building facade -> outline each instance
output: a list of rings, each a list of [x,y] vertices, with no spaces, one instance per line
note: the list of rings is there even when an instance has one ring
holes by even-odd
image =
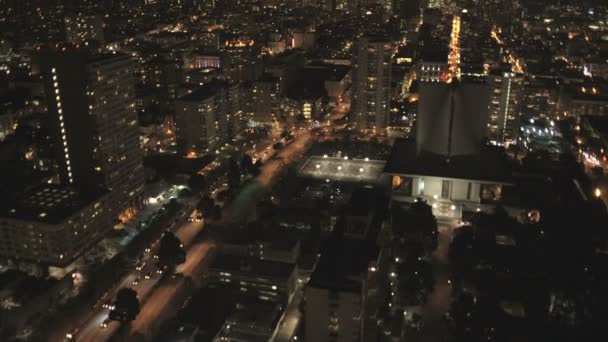
[[[62,184],[74,186],[82,192],[102,188],[110,190],[110,211],[112,216],[123,221],[131,217],[136,209],[141,205],[144,182],[143,161],[137,121],[133,65],[128,55],[116,54],[91,54],[87,51],[71,47],[64,47],[59,50],[44,50],[40,53],[41,59],[41,72],[47,96],[48,111],[52,119],[53,135],[59,167],[58,171]]]
[[[517,138],[518,130],[520,105],[524,82],[524,76],[510,72],[501,72],[488,75],[488,80],[492,88],[492,98],[490,104],[490,111],[487,134],[490,142],[500,145],[508,144],[514,142]]]
[[[176,100],[176,125],[178,144],[183,154],[196,153],[207,153],[222,144],[229,142],[237,136],[245,127],[246,115],[244,109],[243,89],[240,83],[230,83],[218,80],[214,80],[203,85],[189,94]]]
[[[101,239],[111,228],[109,212],[109,193],[83,194],[70,187],[51,185],[46,185],[32,190],[19,195],[10,207],[4,208],[0,216],[0,255],[6,262],[11,263],[17,268],[33,274],[44,275],[46,267],[52,266],[59,267],[64,267],[71,263],[89,247]]]
[[[360,131],[366,131],[378,134],[384,133],[387,124],[390,100],[390,86],[392,46],[388,38],[363,36],[356,41],[353,49],[352,94],[351,108],[355,118],[356,127]]]

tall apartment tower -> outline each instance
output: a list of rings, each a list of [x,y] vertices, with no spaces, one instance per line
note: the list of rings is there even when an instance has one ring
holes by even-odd
[[[362,36],[355,43],[353,54],[352,107],[355,118],[357,130],[380,134],[384,133],[387,125],[390,100],[390,88],[392,45],[386,37]]]
[[[58,171],[61,183],[73,186],[81,191],[103,188],[109,190],[109,213],[113,218],[126,219],[141,204],[144,182],[143,159],[140,145],[136,111],[135,86],[132,62],[126,54],[90,54],[87,50],[71,47],[60,47],[56,49],[43,49],[40,53],[40,66],[48,103],[48,110],[54,129],[53,139],[57,155]]]
[[[231,141],[245,128],[246,116],[243,110],[244,101],[242,97],[243,89],[239,83],[232,83],[222,80],[214,79],[188,94],[176,100],[175,105],[177,138],[179,148],[185,155],[203,153],[208,153],[223,144]]]
[[[490,111],[487,134],[490,141],[495,144],[502,145],[507,144],[517,139],[519,120],[519,108],[524,82],[524,76],[510,72],[501,72],[492,73],[488,76],[488,80],[492,88],[492,96],[490,104]]]

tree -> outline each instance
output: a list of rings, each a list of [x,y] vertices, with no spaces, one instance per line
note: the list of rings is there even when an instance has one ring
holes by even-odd
[[[214,204],[214,203],[213,199],[207,194],[202,197],[197,206],[197,210],[201,212],[202,212],[203,217],[207,218],[211,216],[211,212],[213,208]]]
[[[220,220],[222,217],[222,213],[221,208],[219,205],[215,205],[213,208],[212,213],[212,218],[215,220]]]
[[[114,303],[114,308],[110,311],[109,315],[109,319],[121,322],[129,322],[134,320],[140,311],[140,305],[139,300],[137,296],[137,292],[130,288],[121,288],[117,293]]]
[[[190,177],[188,181],[188,185],[193,192],[199,193],[204,191],[206,187],[205,177],[197,173]]]
[[[159,247],[158,252],[158,263],[159,267],[164,268],[168,268],[172,269],[185,261],[185,253],[182,247],[182,243],[171,231],[166,231],[161,238]]]
[[[258,159],[253,165],[252,172],[252,176],[256,177],[257,176],[261,173],[261,169],[262,163],[260,159]]]
[[[455,269],[459,271],[458,273],[466,273],[474,267],[477,261],[474,248],[474,234],[471,226],[466,226],[458,229],[455,233],[449,247],[448,255],[451,262]]]
[[[191,190],[187,188],[182,188],[178,193],[178,197],[180,198],[184,198],[189,196],[192,195],[192,191]]]
[[[251,173],[253,168],[253,161],[251,157],[247,154],[244,154],[242,159],[241,166],[242,170],[247,173]]]
[[[408,226],[412,232],[420,238],[426,252],[433,252],[437,247],[438,228],[436,219],[433,214],[431,206],[422,200],[418,200],[412,204],[407,214],[408,220]]]
[[[230,190],[233,191],[237,189],[240,185],[240,171],[238,163],[233,159],[230,159],[228,167],[228,175],[227,173],[228,180],[228,185]]]

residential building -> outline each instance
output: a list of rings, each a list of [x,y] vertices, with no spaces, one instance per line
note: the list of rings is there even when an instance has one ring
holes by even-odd
[[[62,184],[76,187],[80,192],[102,188],[110,191],[108,205],[112,217],[127,221],[142,202],[142,193],[145,180],[137,121],[133,64],[129,56],[115,53],[103,54],[92,54],[87,50],[76,47],[64,46],[56,49],[46,48],[39,52],[42,77],[47,95],[48,111],[51,117],[54,145],[59,166],[58,172]]]
[[[386,130],[390,100],[390,86],[392,45],[388,37],[376,36],[362,36],[355,43],[353,48],[352,95],[351,107],[357,129],[361,131],[370,131],[376,134],[382,134]]]
[[[10,203],[3,204],[0,214],[0,255],[4,263],[12,264],[17,268],[33,274],[46,275],[49,267],[65,267],[71,263],[89,247],[101,239],[111,228],[109,194],[104,192],[79,192],[73,186],[45,185],[17,195]]]
[[[263,260],[255,258],[243,258],[240,256],[222,254],[215,257],[209,268],[209,284],[213,287],[220,287],[229,288],[240,295],[266,301],[281,302],[286,304],[296,288],[297,284],[297,266],[293,264],[275,261]]]
[[[488,137],[491,142],[500,145],[510,144],[516,140],[519,129],[519,121],[521,98],[523,91],[524,79],[523,75],[507,72],[498,71],[491,74],[487,77],[492,88],[492,96],[490,104],[490,112],[488,124]]]
[[[81,44],[86,41],[96,40],[103,45],[104,41],[103,23],[101,15],[89,15],[81,13],[77,13],[79,14],[66,16],[64,20],[65,24],[66,37],[68,41],[74,44]]]
[[[245,113],[242,109],[244,105],[242,97],[243,89],[239,83],[229,83],[218,79],[204,84],[190,93],[176,100],[176,126],[179,149],[186,154],[191,152],[198,153],[206,153],[224,143],[230,142],[239,133],[244,129]]]
[[[280,98],[280,78],[265,74],[260,79],[253,81],[252,88],[252,119],[255,126],[267,125],[270,126],[276,124],[278,119],[281,101]]]

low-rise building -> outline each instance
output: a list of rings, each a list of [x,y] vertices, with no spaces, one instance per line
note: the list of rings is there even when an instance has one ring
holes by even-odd
[[[304,291],[306,300],[305,317],[306,337],[307,341],[378,341],[377,319],[386,294],[383,280],[387,268],[385,254],[377,243],[379,233],[382,227],[383,203],[387,202],[374,189],[362,188],[355,192],[347,208],[344,220],[337,224],[321,255],[317,265]]]
[[[218,332],[212,342],[230,341],[237,342],[263,342],[271,340],[273,333],[282,313],[282,308],[280,304],[258,302],[256,303],[246,303],[239,305],[235,311],[227,317],[222,327]]]
[[[271,301],[287,303],[289,299],[296,289],[297,281],[297,267],[295,264],[250,258],[246,259],[238,256],[223,254],[216,257],[209,268],[209,278],[210,286],[231,288],[234,292],[246,297],[255,297],[264,301]]]
[[[45,267],[64,267],[70,264],[90,246],[103,237],[111,227],[107,202],[107,193],[102,193],[87,195],[78,192],[72,188],[52,185],[46,185],[26,192],[17,196],[14,202],[3,205],[0,217],[0,255],[4,260],[14,264],[18,268],[23,269],[31,273],[45,274]]]

